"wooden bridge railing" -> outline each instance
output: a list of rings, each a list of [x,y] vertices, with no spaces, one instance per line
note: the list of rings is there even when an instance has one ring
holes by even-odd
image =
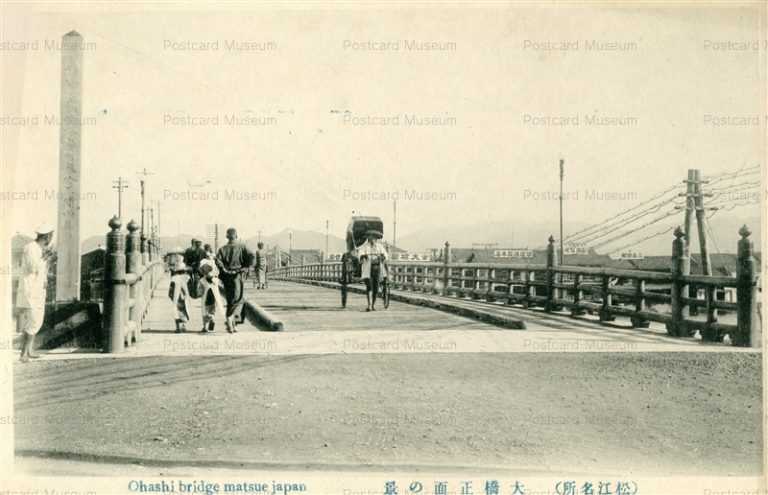
[[[406,261],[389,261],[392,288],[519,305],[528,308],[541,308],[548,312],[568,309],[574,318],[589,313],[598,314],[600,321],[612,321],[617,316],[628,317],[635,328],[647,328],[651,321],[664,323],[671,336],[692,336],[698,329],[705,341],[721,341],[727,333],[735,346],[758,347],[760,343],[761,323],[758,314],[758,274],[749,230],[744,226],[739,230],[737,276],[716,276],[684,275],[690,266],[690,259],[684,255],[682,230],[675,230],[671,270],[666,272],[558,265],[553,237],[549,239],[546,264],[516,263],[450,263],[450,245],[446,243],[444,262]],[[273,279],[339,281],[341,277],[341,262],[330,262],[282,267],[271,273]],[[736,312],[736,324],[718,321],[718,310]],[[736,302],[717,300],[717,294],[732,287],[736,292]],[[706,320],[690,318],[690,308],[705,308]],[[648,309],[651,304],[669,305],[669,312],[659,312]],[[690,287],[703,290],[704,298],[691,297]],[[659,290],[650,290],[648,284],[655,284]]]
[[[150,259],[154,256],[148,252],[142,253],[139,228],[135,221],[128,222],[128,235],[121,233],[121,221],[114,216],[109,223],[111,230],[106,237],[106,256],[103,274],[103,328],[106,339],[104,347],[105,352],[113,353],[122,351],[126,347],[140,340],[143,321],[148,311],[153,290],[163,277],[166,268],[163,259]]]

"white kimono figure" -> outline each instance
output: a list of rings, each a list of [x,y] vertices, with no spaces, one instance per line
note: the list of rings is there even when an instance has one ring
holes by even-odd
[[[387,275],[386,272],[386,268],[383,262],[387,260],[388,256],[386,250],[379,241],[375,241],[373,244],[366,242],[358,248],[358,258],[361,259],[361,279],[366,280],[371,278],[371,257],[377,254],[380,259],[380,263],[381,269],[379,275],[379,282],[383,280]],[[363,256],[368,256],[364,259],[362,259]]]
[[[222,284],[218,277],[218,271],[212,259],[204,259],[201,263],[200,269],[201,277],[198,283],[198,292],[201,296],[201,303],[203,327],[202,333],[209,333],[214,331],[215,321],[215,313],[226,314],[225,303],[221,295],[220,288]]]
[[[202,275],[204,270],[203,267],[206,266],[211,266],[211,272],[214,277],[218,278],[219,272],[218,268],[213,257],[205,257],[200,262],[200,271]]]
[[[169,291],[169,297],[173,303],[173,314],[176,326],[176,332],[179,333],[186,330],[185,325],[189,318],[188,302],[190,299],[189,288],[188,290],[189,275],[183,262],[179,262],[172,270]]]
[[[23,332],[29,335],[36,335],[42,326],[45,314],[46,291],[48,270],[48,266],[43,256],[43,250],[38,242],[32,241],[25,246],[22,254],[21,273],[18,286],[16,305],[20,312],[20,325]]]

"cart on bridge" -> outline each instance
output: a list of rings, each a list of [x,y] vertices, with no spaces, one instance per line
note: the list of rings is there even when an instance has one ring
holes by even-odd
[[[342,271],[340,280],[341,288],[341,299],[342,307],[346,307],[348,292],[348,285],[352,283],[360,283],[361,277],[362,265],[358,250],[366,241],[369,234],[373,231],[379,239],[383,237],[383,222],[379,217],[369,216],[352,216],[346,230],[346,251],[341,257]],[[374,294],[381,295],[385,309],[389,307],[390,297],[390,291],[387,274],[385,260],[379,256],[373,255],[371,259],[371,287]],[[382,277],[382,270],[385,271]]]

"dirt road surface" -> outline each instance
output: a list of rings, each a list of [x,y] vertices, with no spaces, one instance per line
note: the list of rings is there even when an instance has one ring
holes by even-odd
[[[16,452],[23,459],[57,458],[96,463],[128,463],[151,467],[202,466],[225,469],[338,470],[448,470],[482,469],[533,473],[606,472],[626,474],[757,475],[761,464],[761,355],[756,353],[438,353],[269,356],[156,356],[131,359],[57,360],[15,365]]]

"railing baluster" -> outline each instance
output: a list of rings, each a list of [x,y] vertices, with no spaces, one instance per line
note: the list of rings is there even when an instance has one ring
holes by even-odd
[[[583,275],[579,273],[573,274],[573,305],[571,309],[571,316],[580,316],[585,314],[585,310],[579,306],[582,300],[583,296],[583,292],[581,286],[583,279]]]

